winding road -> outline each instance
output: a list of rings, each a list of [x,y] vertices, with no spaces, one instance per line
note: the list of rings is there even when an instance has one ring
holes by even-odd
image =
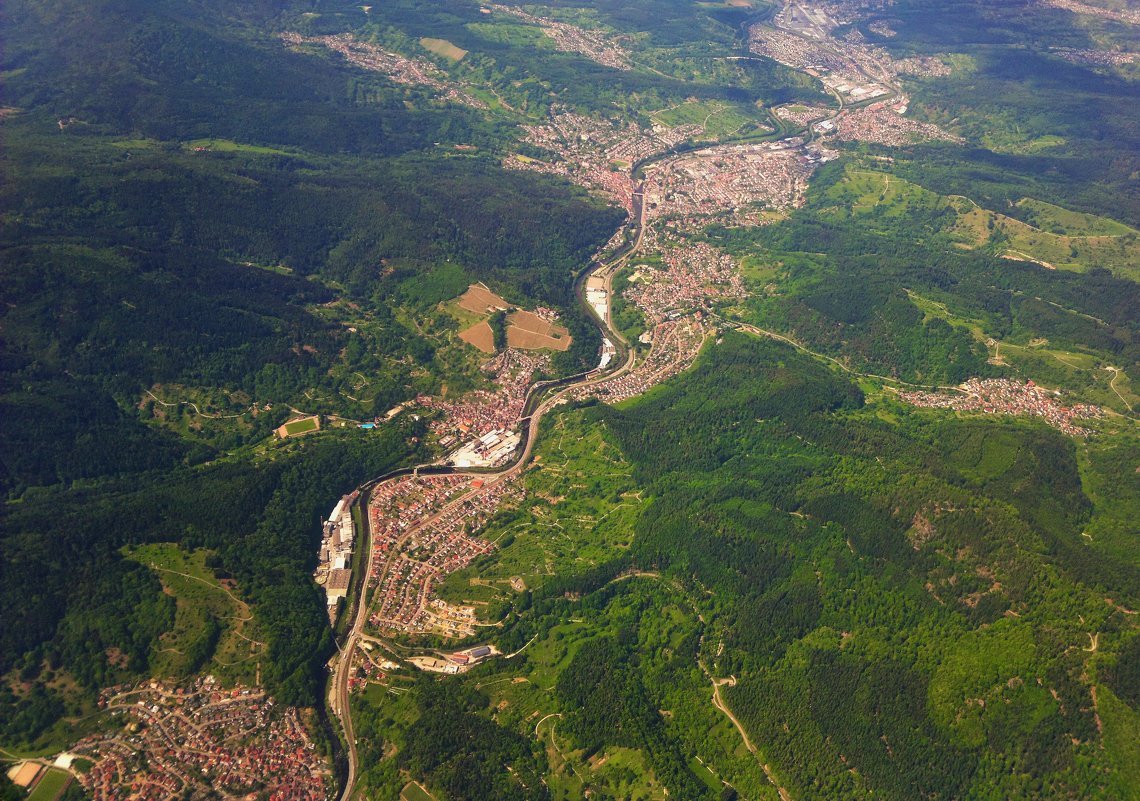
[[[486,480],[485,487],[515,476],[524,469],[531,459],[541,418],[571,390],[616,377],[632,369],[637,353],[622,334],[612,326],[608,314],[604,320],[585,301],[583,289],[588,278],[596,273],[604,276],[608,299],[612,298],[612,280],[618,269],[642,247],[644,233],[645,213],[641,186],[634,196],[634,212],[625,224],[634,234],[631,246],[609,261],[595,263],[581,273],[576,284],[576,294],[604,335],[623,346],[625,358],[608,370],[598,369],[557,381],[538,382],[531,387],[523,407],[524,412],[537,402],[533,410],[520,419],[523,439],[510,466],[494,472],[448,468],[435,463],[397,470],[361,485],[358,503],[366,504],[371,490],[383,482],[420,472],[478,475]],[[339,799],[349,801],[355,788],[359,771],[357,747],[348,688],[352,652],[363,636],[363,628],[367,618],[367,578],[371,573],[373,558],[368,517],[364,514],[363,546],[370,562],[363,568],[356,596],[353,601],[355,612],[352,623],[342,643],[338,644],[339,654],[335,656],[327,701],[330,712],[339,719],[344,733],[347,756],[347,774]],[[437,513],[435,517],[481,490],[474,490],[455,499]],[[408,531],[407,537],[431,519]]]

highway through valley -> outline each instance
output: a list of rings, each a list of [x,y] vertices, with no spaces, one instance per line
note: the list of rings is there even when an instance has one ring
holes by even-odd
[[[634,196],[633,212],[625,224],[632,236],[631,243],[608,261],[595,263],[583,271],[576,282],[576,295],[604,336],[620,344],[623,357],[608,369],[598,369],[557,381],[538,382],[530,388],[520,421],[522,439],[510,465],[494,472],[453,468],[434,463],[396,470],[360,486],[360,502],[366,506],[371,491],[381,483],[416,473],[429,474],[464,474],[477,475],[485,479],[484,488],[460,495],[432,517],[420,523],[404,536],[409,536],[449,509],[500,481],[512,478],[522,471],[530,461],[542,417],[562,400],[569,391],[623,375],[634,367],[637,352],[613,326],[608,313],[604,320],[585,302],[584,287],[589,277],[596,275],[604,277],[608,305],[612,303],[612,280],[617,271],[642,247],[646,211],[640,186]],[[350,801],[359,775],[359,762],[349,694],[349,682],[353,651],[364,637],[363,630],[368,617],[368,581],[375,557],[372,551],[369,517],[367,513],[362,516],[365,529],[360,540],[367,556],[357,586],[356,594],[348,608],[353,613],[352,621],[333,659],[331,679],[327,697],[328,709],[341,725],[346,746],[347,774],[339,797],[340,801]]]

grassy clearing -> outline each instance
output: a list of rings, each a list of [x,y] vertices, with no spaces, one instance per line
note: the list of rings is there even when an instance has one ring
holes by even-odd
[[[653,121],[671,128],[687,125],[700,126],[704,132],[702,137],[719,139],[735,136],[745,135],[751,132],[763,132],[756,129],[763,125],[762,118],[752,106],[729,103],[722,101],[687,101],[678,105],[655,112],[649,115]]]
[[[279,149],[237,142],[226,139],[205,138],[187,141],[184,146],[190,150],[206,150],[229,153],[248,153],[260,155],[292,155],[287,151]]]
[[[258,656],[264,647],[259,638],[250,608],[235,595],[233,588],[223,586],[205,562],[211,552],[204,550],[187,552],[174,543],[144,545],[124,550],[125,557],[154,569],[166,592],[177,599],[174,627],[162,636],[151,655],[151,665],[154,675],[182,678],[204,670],[230,682],[255,684]]]
[[[436,801],[435,797],[428,792],[424,787],[417,782],[413,781],[406,785],[401,792],[401,797],[402,801]]]
[[[55,801],[63,792],[72,781],[72,776],[67,772],[57,768],[49,768],[36,785],[28,797],[28,801]]]
[[[468,51],[460,48],[447,40],[427,37],[424,37],[419,40],[421,46],[433,53],[454,62],[460,61],[467,55]]]
[[[984,145],[995,152],[1022,155],[1030,155],[1061,146],[1069,141],[1063,137],[1052,135],[1033,136],[1024,134],[1016,130],[996,130],[981,137]]]
[[[1028,221],[1038,228],[1053,234],[1073,236],[1123,236],[1137,231],[1122,223],[1096,215],[1072,211],[1046,202],[1024,197],[1016,205],[1028,211],[1031,215]]]
[[[465,26],[468,30],[486,41],[516,47],[536,47],[542,49],[554,49],[554,42],[538,27],[517,22],[497,22],[493,23],[470,23]]]

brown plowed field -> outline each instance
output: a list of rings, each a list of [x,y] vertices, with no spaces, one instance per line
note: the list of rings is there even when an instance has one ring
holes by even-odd
[[[495,353],[494,340],[494,334],[488,322],[484,320],[459,333],[459,337],[465,342],[486,353]]]
[[[498,309],[508,309],[511,305],[481,284],[472,284],[468,289],[459,299],[458,304],[464,310],[477,314],[484,314],[492,312]]]
[[[573,340],[566,328],[546,321],[531,312],[519,310],[515,312],[508,318],[507,341],[508,346],[523,349],[535,349],[548,348],[565,352],[570,346]]]

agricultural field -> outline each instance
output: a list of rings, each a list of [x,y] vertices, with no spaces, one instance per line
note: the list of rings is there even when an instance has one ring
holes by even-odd
[[[174,679],[190,677],[202,672],[211,673],[225,682],[254,685],[258,675],[258,661],[265,647],[249,606],[236,595],[237,588],[233,583],[220,581],[208,563],[212,553],[205,550],[187,551],[173,543],[143,545],[124,550],[125,557],[152,569],[161,582],[164,592],[174,597],[176,602],[174,626],[161,636],[152,649],[151,666],[154,675]]]
[[[487,321],[483,320],[460,332],[458,336],[461,340],[474,347],[483,353],[492,354],[496,352],[494,341],[494,333]]]
[[[477,315],[484,315],[499,310],[506,310],[512,305],[481,284],[472,284],[457,301],[458,306],[467,312]]]
[[[547,348],[559,351],[567,351],[573,342],[568,331],[565,327],[547,321],[530,312],[523,310],[516,310],[507,319],[507,344],[511,347],[530,350]]]
[[[441,310],[453,319],[459,327],[458,338],[483,353],[492,354],[497,350],[496,344],[524,350],[538,350],[547,349],[562,352],[568,351],[574,341],[566,327],[549,321],[502,298],[481,284],[471,284],[461,296],[440,305]],[[504,340],[498,340],[498,336],[505,336]]]
[[[424,37],[419,40],[421,46],[433,53],[454,62],[459,62],[467,55],[468,51],[463,49],[444,39]]]

